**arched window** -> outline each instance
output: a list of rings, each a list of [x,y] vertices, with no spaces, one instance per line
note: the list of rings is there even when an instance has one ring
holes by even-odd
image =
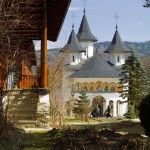
[[[74,63],[75,61],[75,57],[73,55],[72,59]]]
[[[120,62],[120,58],[121,57],[117,56],[117,62]]]

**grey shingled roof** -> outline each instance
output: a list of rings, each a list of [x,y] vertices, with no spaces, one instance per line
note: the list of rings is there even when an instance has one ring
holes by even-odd
[[[72,52],[85,52],[86,50],[82,47],[78,41],[78,40],[75,33],[74,29],[72,29],[72,30],[67,43],[61,50],[61,51],[65,52],[63,51]]]
[[[97,38],[92,34],[90,29],[89,26],[85,13],[84,13],[80,27],[78,32],[77,37],[79,41],[82,40],[90,40],[94,42],[98,41],[97,40]]]
[[[105,53],[116,52],[121,52],[125,53],[130,51],[123,43],[119,34],[118,30],[116,29],[115,33],[110,46],[104,51]]]
[[[79,70],[80,71],[77,71],[70,76],[72,78],[119,78],[119,74],[121,74],[110,65],[98,54],[96,54],[96,55],[90,58]]]

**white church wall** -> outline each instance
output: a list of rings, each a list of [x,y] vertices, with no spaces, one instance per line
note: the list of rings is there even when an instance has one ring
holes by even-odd
[[[110,62],[115,65],[118,66],[120,66],[124,64],[125,62],[125,54],[123,53],[114,53],[110,54]]]
[[[79,62],[80,64],[81,54],[82,53],[71,53],[69,59],[69,64],[73,65],[77,65]]]
[[[92,102],[93,98],[97,96],[101,96],[105,98],[106,102],[104,107],[103,112],[104,113],[106,109],[109,104],[109,101],[113,101],[113,116],[116,117],[123,116],[127,109],[127,103],[123,103],[121,104],[119,103],[117,104],[118,101],[123,102],[127,100],[120,97],[120,94],[119,93],[114,91],[114,92],[105,91],[105,92],[103,91],[99,92],[95,91],[97,92],[87,92],[88,97],[90,100],[92,105]],[[119,82],[119,78],[75,78],[74,81],[74,83],[78,83],[77,82],[81,83],[81,84],[85,82],[88,83],[92,83],[90,82],[94,83],[99,82],[99,81],[103,83],[114,83],[118,84]],[[77,93],[75,93],[75,97],[78,97],[79,96],[79,92]]]
[[[93,99],[98,96],[101,96],[105,98],[106,102],[106,104],[104,104],[103,109],[104,107],[103,111],[103,115],[104,114],[106,110],[108,105],[109,105],[109,101],[113,101],[113,117],[124,117],[122,116],[126,113],[127,109],[127,103],[125,103],[119,104],[118,109],[118,115],[117,112],[117,101],[123,102],[127,100],[125,99],[123,99],[122,96],[121,98],[119,93],[104,93],[100,92],[102,93],[87,93],[87,95],[92,105],[92,103]],[[81,94],[79,93],[75,93],[75,97],[78,98],[78,96]]]
[[[86,49],[86,53],[82,53],[81,59],[85,60],[85,58],[86,60],[88,55],[88,59],[89,58],[93,56],[93,42],[91,41],[80,41],[80,43],[82,46],[82,47]]]

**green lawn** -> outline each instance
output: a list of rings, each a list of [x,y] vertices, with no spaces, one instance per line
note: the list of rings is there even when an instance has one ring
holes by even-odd
[[[12,150],[12,148],[15,148],[14,143],[11,139],[4,139],[0,141],[0,150]]]
[[[27,138],[25,139],[24,146],[23,150],[49,150],[52,143],[51,142],[48,136],[48,132],[46,131],[39,131],[37,132],[27,133]]]
[[[73,128],[77,128],[81,129],[88,128],[93,128],[99,130],[106,128],[108,128],[115,131],[116,132],[120,132],[124,134],[128,133],[135,134],[140,134],[144,135],[144,130],[139,121],[137,120],[130,121],[130,122],[127,120],[116,118],[103,118],[89,119],[89,121],[88,122],[82,121],[78,119],[72,118],[67,119],[68,123],[68,127]],[[48,130],[28,130],[30,131],[26,131],[26,135],[24,141],[21,146],[23,150],[49,150],[53,143],[51,141],[49,135]],[[9,139],[1,141],[0,142],[0,150],[16,150],[14,143],[10,140]],[[62,135],[57,135],[54,138],[60,137]]]

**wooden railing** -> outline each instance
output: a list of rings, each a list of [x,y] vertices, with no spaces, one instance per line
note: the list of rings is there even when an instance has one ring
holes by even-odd
[[[38,77],[35,75],[22,75],[22,78],[20,82],[20,88],[34,88],[38,87]]]

